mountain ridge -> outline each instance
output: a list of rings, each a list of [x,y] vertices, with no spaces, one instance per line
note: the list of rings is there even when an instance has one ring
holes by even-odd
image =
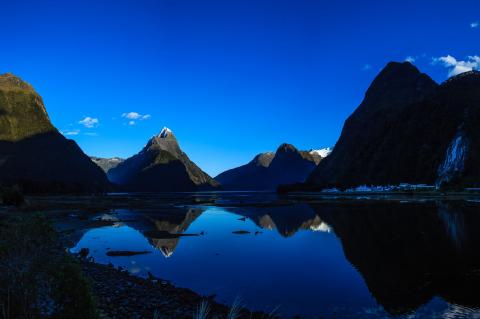
[[[276,152],[269,152],[257,154],[251,161],[246,164],[228,170],[219,174],[214,178],[222,184],[222,188],[232,190],[273,190],[283,183],[302,182],[319,162],[323,159],[317,152],[307,151],[299,151],[293,144],[283,143],[277,148]]]
[[[480,135],[475,128],[480,122],[480,79],[479,72],[475,71],[453,77],[439,85],[411,65],[396,63],[393,84],[388,83],[375,87],[376,83],[385,81],[383,69],[373,82],[361,104],[346,121],[341,135],[330,156],[318,166],[308,179],[305,187],[321,189],[333,187],[346,188],[362,185],[395,185],[403,183],[436,185],[438,187],[477,187],[480,183],[480,174],[475,168],[480,162],[480,156],[470,151],[474,145],[480,146]],[[392,68],[390,63],[386,68]],[[373,91],[375,96],[369,96]]]
[[[26,193],[53,192],[57,193],[80,192],[105,192],[111,187],[102,170],[93,163],[83,152],[73,140],[66,139],[53,125],[50,120],[42,99],[32,86],[11,73],[0,75],[0,184],[4,186],[13,185],[19,185]]]
[[[186,154],[182,151],[174,134],[170,129],[164,127],[159,134],[152,137],[140,152],[127,159],[108,172],[108,176],[111,181],[128,189],[134,191],[191,191],[209,189],[217,187],[218,183],[191,161]]]

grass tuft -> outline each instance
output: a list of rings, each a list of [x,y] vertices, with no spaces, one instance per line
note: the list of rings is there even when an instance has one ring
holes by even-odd
[[[237,296],[233,302],[231,307],[227,315],[227,319],[236,319],[240,317],[242,309],[241,298]]]
[[[207,319],[210,312],[210,306],[207,300],[202,300],[202,301],[197,307],[197,309],[195,313],[194,314],[193,319]]]

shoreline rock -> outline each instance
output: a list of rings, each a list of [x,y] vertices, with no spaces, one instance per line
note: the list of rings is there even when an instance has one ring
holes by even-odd
[[[150,319],[175,318],[193,318],[198,307],[204,300],[208,301],[210,311],[209,318],[226,318],[231,308],[215,301],[214,296],[204,297],[187,288],[179,288],[166,281],[153,277],[146,279],[132,275],[128,271],[115,268],[111,265],[104,265],[83,259],[81,262],[83,273],[92,282],[92,292],[95,298],[97,308],[101,318],[128,318],[137,319],[146,318]],[[266,318],[264,313],[258,312],[251,312],[246,309],[242,309],[238,318]]]

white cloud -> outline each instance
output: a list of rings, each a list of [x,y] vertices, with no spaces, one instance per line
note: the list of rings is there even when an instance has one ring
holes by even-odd
[[[151,115],[149,114],[142,115],[142,114],[135,112],[127,112],[129,113],[124,113],[123,112],[122,117],[125,118],[132,120],[145,120],[151,118]]]
[[[69,130],[61,131],[61,133],[65,136],[74,136],[79,134],[80,132],[81,131],[76,129],[74,130]]]
[[[138,119],[142,116],[139,113],[135,112],[130,112],[128,113],[124,113],[123,112],[122,117],[129,119],[136,120],[134,119]]]
[[[454,76],[466,72],[476,69],[480,69],[480,56],[477,55],[473,56],[468,56],[466,60],[458,60],[454,57],[450,55],[446,55],[448,56],[444,56],[437,58],[433,58],[432,63],[435,64],[441,63],[445,67],[449,69],[449,76]]]
[[[479,27],[480,23],[479,21],[475,21],[475,22],[470,23],[470,27],[472,28],[476,28]]]
[[[151,115],[149,114],[141,114],[137,112],[130,112],[126,113],[123,113],[121,117],[130,120],[127,125],[134,125],[137,123],[134,121],[139,120],[147,120],[151,118]]]
[[[412,63],[414,63],[416,61],[417,57],[411,56],[407,56],[405,59],[405,61]]]
[[[78,123],[86,127],[87,128],[93,128],[98,126],[99,125],[99,121],[98,118],[86,117],[84,119],[79,121]]]
[[[98,136],[98,133],[94,132],[85,132],[84,135],[91,136]]]

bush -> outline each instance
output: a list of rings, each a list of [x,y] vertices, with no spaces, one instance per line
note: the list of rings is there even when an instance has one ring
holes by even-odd
[[[70,256],[65,256],[61,264],[56,267],[55,278],[55,288],[53,294],[54,299],[58,305],[60,305],[55,314],[54,318],[71,318],[69,319],[97,318],[96,310],[93,299],[90,292],[90,284],[83,276],[80,265]]]
[[[0,224],[0,317],[15,318],[97,318],[96,310],[90,292],[89,284],[82,274],[80,265],[58,245],[56,233],[47,220],[39,215],[32,216],[18,215]]]
[[[10,205],[19,206],[24,203],[24,197],[20,188],[16,184],[15,186],[9,187],[3,187],[1,190],[1,195],[2,203],[5,205]]]

